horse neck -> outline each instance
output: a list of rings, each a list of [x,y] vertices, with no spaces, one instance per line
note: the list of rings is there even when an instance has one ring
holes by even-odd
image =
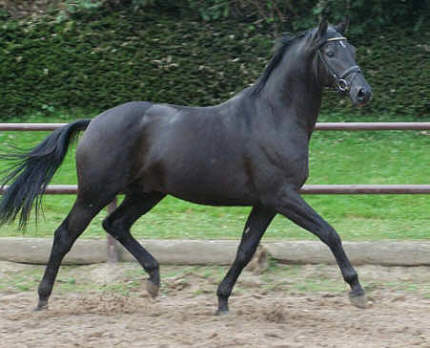
[[[273,71],[261,93],[261,98],[270,104],[272,110],[274,111],[272,117],[277,118],[276,122],[280,125],[284,124],[289,127],[292,122],[297,126],[304,128],[310,135],[315,125],[321,104],[322,86],[318,78],[315,57],[305,54],[303,49],[293,49],[296,47],[291,47],[285,54],[278,67]]]

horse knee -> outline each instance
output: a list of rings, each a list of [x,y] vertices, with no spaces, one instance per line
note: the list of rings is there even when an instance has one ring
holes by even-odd
[[[332,230],[331,230],[328,236],[328,244],[331,246],[336,247],[341,245],[341,239],[339,235],[336,231]]]
[[[71,248],[74,241],[74,240],[67,229],[66,228],[64,223],[55,231],[54,236],[54,240],[52,250],[52,254],[57,255],[61,255],[59,256],[66,254]]]
[[[242,267],[245,267],[251,259],[254,253],[254,251],[252,250],[244,250],[241,248],[239,248],[237,252],[236,259],[237,264]]]
[[[110,217],[106,217],[102,222],[102,226],[105,231],[113,236],[112,233],[113,230],[111,226],[111,222],[109,218]]]
[[[122,233],[120,232],[123,230],[121,224],[120,224],[114,220],[110,219],[110,215],[103,220],[102,225],[105,231],[111,235],[111,236],[117,240],[119,240],[121,236]]]
[[[317,234],[321,241],[331,248],[331,249],[340,247],[342,243],[341,239],[339,235],[332,227],[328,226],[323,226],[325,227],[320,229],[321,232]]]

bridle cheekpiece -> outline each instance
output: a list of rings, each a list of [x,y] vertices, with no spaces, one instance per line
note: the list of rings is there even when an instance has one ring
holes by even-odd
[[[361,70],[358,65],[354,65],[348,68],[339,75],[330,65],[325,58],[322,52],[321,53],[321,48],[330,42],[337,41],[347,40],[345,37],[341,36],[339,37],[335,37],[327,39],[318,49],[318,55],[328,71],[332,76],[336,83],[337,88],[340,93],[344,94],[350,90],[350,83],[346,79],[349,75],[357,73],[361,73]]]

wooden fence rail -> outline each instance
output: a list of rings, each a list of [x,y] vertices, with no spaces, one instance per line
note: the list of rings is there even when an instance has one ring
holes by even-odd
[[[382,130],[430,130],[430,122],[352,122],[348,123],[342,122],[329,122],[325,123],[317,123],[315,127],[316,130],[336,131],[365,131]],[[51,131],[65,125],[65,123],[0,123],[0,131]]]
[[[301,194],[327,195],[340,194],[351,195],[374,194],[430,194],[430,185],[416,185],[412,184],[408,185],[351,185],[339,185],[333,184],[331,185],[304,185],[301,190]],[[44,194],[58,195],[65,194],[77,194],[77,185],[49,185]],[[0,194],[3,194],[7,190],[8,186],[0,187]]]

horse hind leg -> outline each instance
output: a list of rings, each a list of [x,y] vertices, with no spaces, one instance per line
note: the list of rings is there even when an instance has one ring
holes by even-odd
[[[55,233],[50,255],[44,274],[38,289],[39,301],[36,310],[46,309],[48,307],[48,303],[59,268],[64,257],[71,248],[76,240],[82,233],[94,217],[109,201],[109,199],[104,200],[104,204],[100,202],[96,205],[78,197],[67,217],[57,229]]]
[[[161,193],[155,192],[148,194],[135,194],[127,195],[121,205],[103,221],[103,226],[105,230],[122,244],[136,259],[148,274],[149,278],[147,284],[147,292],[153,297],[157,297],[160,284],[159,265],[155,258],[131,235],[130,228],[138,218],[146,213],[156,205],[165,195]]]

